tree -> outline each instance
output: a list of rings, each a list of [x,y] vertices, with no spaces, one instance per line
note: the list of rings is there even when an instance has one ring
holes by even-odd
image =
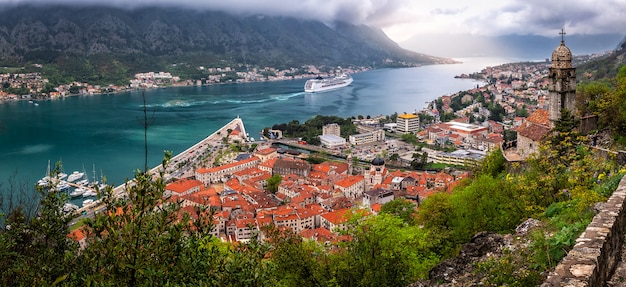
[[[412,225],[416,223],[416,214],[417,216],[416,208],[416,204],[408,200],[401,198],[395,199],[382,205],[380,212],[381,213],[387,214],[399,217],[406,223]]]
[[[498,103],[493,104],[493,102],[489,104],[488,109],[490,112],[490,114],[488,118],[489,120],[493,120],[497,122],[502,122],[506,113],[505,109]]]
[[[274,174],[273,176],[267,179],[267,190],[272,193],[275,194],[278,190],[278,188],[282,180],[282,179],[281,175],[277,174]]]
[[[397,162],[399,158],[400,157],[398,153],[393,153],[389,158],[391,162]]]
[[[422,112],[418,113],[419,119],[420,119],[420,123],[425,124],[429,124],[433,122],[434,121],[434,117],[431,115],[424,113],[420,113]]]
[[[72,85],[69,90],[70,94],[78,94],[80,91],[81,86],[80,88],[80,86]]]
[[[30,216],[25,206],[20,205],[9,211],[5,220],[6,227],[0,231],[0,284],[4,286],[40,286],[53,285],[65,280],[70,272],[76,267],[74,259],[78,251],[78,245],[71,239],[67,237],[69,230],[69,224],[74,217],[71,213],[64,212],[63,207],[68,198],[67,192],[56,190],[56,183],[51,182],[46,186],[37,188],[39,199],[35,216]],[[60,170],[60,164],[57,164],[50,176],[54,178]]]
[[[482,160],[480,165],[479,165],[477,170],[479,174],[486,174],[495,177],[497,176],[505,170],[506,159],[505,159],[501,150],[500,149],[496,149],[489,153],[487,157]]]
[[[339,249],[332,254],[331,261],[334,278],[339,286],[406,286],[419,278],[425,278],[432,267],[439,261],[439,257],[433,252],[434,247],[438,244],[436,240],[431,240],[432,235],[427,231],[417,226],[406,226],[401,218],[385,214],[361,219],[353,219],[344,234],[353,239],[340,245]]]
[[[411,133],[406,133],[401,135],[401,139],[406,142],[413,145],[417,144],[417,138],[415,134]]]
[[[417,170],[423,168],[424,165],[422,160],[421,159],[421,155],[418,153],[413,153],[412,157],[411,166],[412,169],[416,169]]]
[[[428,154],[427,152],[423,152],[421,156],[421,159],[420,159],[423,166],[425,166],[428,162]]]
[[[331,277],[330,271],[331,267],[328,263],[329,258],[327,253],[322,246],[313,241],[304,240],[291,229],[279,229],[272,225],[263,226],[263,231],[266,235],[267,239],[271,246],[271,260],[279,272],[275,272],[278,281],[280,286],[327,286],[327,282]]]
[[[85,224],[88,241],[87,245],[78,258],[82,272],[72,273],[72,280],[78,285],[88,285],[92,284],[133,286],[144,285],[150,282],[163,282],[197,284],[198,280],[206,279],[213,266],[207,266],[208,250],[201,248],[211,238],[209,233],[213,227],[212,213],[204,208],[195,208],[193,212],[181,212],[180,202],[170,200],[164,196],[165,187],[164,168],[156,176],[146,171],[137,171],[134,180],[126,183],[123,195],[114,194],[110,187],[103,191],[104,195],[101,199],[106,207],[106,212],[99,213],[92,219],[86,219]],[[168,151],[163,162],[163,167],[167,167],[171,155]]]
[[[512,141],[517,140],[517,132],[509,129],[503,131],[503,138],[505,142],[509,142]]]

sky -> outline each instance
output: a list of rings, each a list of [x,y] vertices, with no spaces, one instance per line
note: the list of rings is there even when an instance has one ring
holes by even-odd
[[[238,13],[277,15],[319,20],[329,23],[340,20],[356,24],[363,24],[380,28],[394,41],[402,42],[416,35],[437,34],[467,34],[485,36],[495,36],[512,34],[554,36],[563,28],[567,34],[604,34],[613,33],[626,34],[626,0],[441,0],[130,0],[0,0],[0,3],[11,4],[33,3],[38,4],[60,3],[81,5],[90,4],[102,4],[128,8],[157,5],[172,6],[181,6],[197,9],[207,9]]]

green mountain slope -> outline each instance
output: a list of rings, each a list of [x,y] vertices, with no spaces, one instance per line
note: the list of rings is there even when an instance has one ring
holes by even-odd
[[[22,65],[26,63],[52,63],[58,65],[60,71],[79,70],[76,65],[93,70],[117,61],[118,65],[108,68],[116,71],[121,70],[129,73],[160,68],[173,63],[193,63],[199,65],[213,66],[220,62],[237,63],[249,65],[286,66],[290,67],[308,64],[319,65],[364,65],[368,66],[390,63],[406,62],[412,64],[427,64],[442,63],[449,60],[421,54],[402,49],[379,29],[345,23],[334,23],[332,27],[321,22],[283,17],[249,16],[235,16],[220,12],[164,8],[145,8],[130,10],[109,7],[29,6],[22,5],[0,9],[0,59],[3,65]]]
[[[580,79],[597,81],[603,79],[610,79],[615,78],[621,66],[626,65],[626,36],[614,51],[603,57],[583,64],[577,67],[577,72]]]

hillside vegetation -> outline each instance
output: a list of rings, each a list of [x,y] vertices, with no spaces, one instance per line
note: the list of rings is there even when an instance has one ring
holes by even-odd
[[[596,60],[585,63],[577,67],[577,78],[582,80],[580,82],[598,81],[616,78],[618,72],[622,66],[626,65],[626,38],[624,38],[617,48],[616,50],[601,58]]]

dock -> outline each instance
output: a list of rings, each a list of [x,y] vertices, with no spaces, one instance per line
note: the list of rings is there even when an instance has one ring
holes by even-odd
[[[171,157],[170,164],[164,174],[166,180],[176,177],[181,178],[190,176],[194,174],[193,164],[202,154],[201,150],[206,150],[208,146],[213,146],[222,143],[222,138],[228,135],[228,130],[237,131],[242,140],[247,140],[247,135],[242,118],[237,117],[222,127],[189,148]],[[76,213],[83,216],[91,216],[97,210],[102,209],[100,200],[95,200],[94,202],[86,206],[79,208]],[[125,196],[126,184],[133,184],[132,180],[125,183],[121,184],[113,188],[113,196],[118,198]],[[149,170],[149,174],[157,175],[163,170],[163,166],[160,164]],[[182,163],[187,161],[187,164],[179,167],[177,163]]]

